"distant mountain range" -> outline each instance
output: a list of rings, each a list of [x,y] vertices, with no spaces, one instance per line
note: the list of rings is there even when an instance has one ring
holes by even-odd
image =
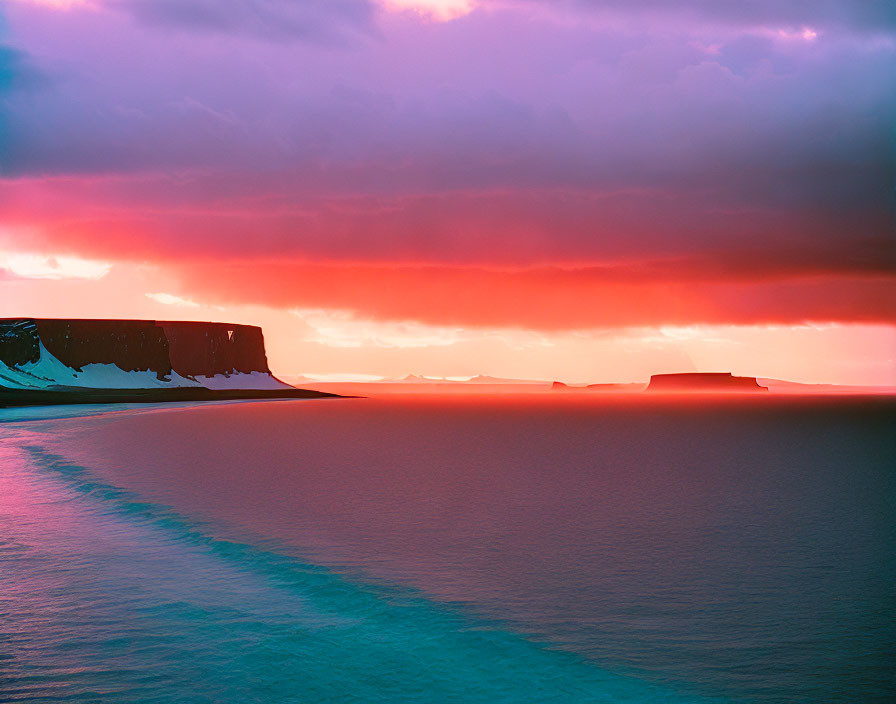
[[[503,378],[479,374],[471,377],[431,377],[412,374],[407,375],[407,376],[395,379],[387,379],[383,381],[387,383],[435,384],[504,384],[544,385],[551,383],[549,381]]]

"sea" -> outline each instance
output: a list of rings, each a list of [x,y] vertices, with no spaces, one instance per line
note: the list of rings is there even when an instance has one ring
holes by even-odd
[[[893,702],[896,697],[896,406],[893,397],[661,397],[585,393],[499,396],[410,396],[129,407],[79,407],[0,411],[0,702],[624,702],[628,703],[815,702]]]

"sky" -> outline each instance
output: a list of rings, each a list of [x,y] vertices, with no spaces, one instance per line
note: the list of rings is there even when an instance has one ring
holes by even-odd
[[[97,317],[215,320],[261,324],[274,372],[339,377],[488,375],[583,382],[642,381],[652,373],[701,370],[827,383],[896,385],[896,5],[890,0],[180,0],[4,0],[0,5],[0,316]]]

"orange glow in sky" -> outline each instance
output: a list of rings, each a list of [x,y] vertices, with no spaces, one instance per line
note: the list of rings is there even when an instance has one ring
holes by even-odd
[[[467,325],[375,317],[343,308],[249,305],[167,293],[165,288],[180,286],[175,278],[154,265],[115,265],[102,277],[7,278],[3,283],[6,294],[0,301],[0,316],[79,317],[89,310],[91,317],[214,320],[263,325],[271,368],[283,376],[315,375],[341,379],[399,378],[411,373],[443,377],[469,377],[478,374],[517,379],[561,380],[570,383],[625,382],[644,381],[653,373],[712,370],[810,383],[832,383],[862,385],[896,385],[896,327],[885,323],[725,323],[614,325],[546,329],[520,324],[487,324]]]

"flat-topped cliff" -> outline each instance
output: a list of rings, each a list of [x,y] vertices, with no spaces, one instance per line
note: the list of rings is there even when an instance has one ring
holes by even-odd
[[[734,376],[730,373],[719,373],[697,372],[691,373],[658,374],[652,375],[646,391],[699,392],[768,392],[767,387],[761,386],[754,377],[742,377]]]
[[[0,320],[0,387],[17,389],[70,387],[93,388],[144,388],[200,386],[215,389],[264,389],[291,388],[271,375],[266,356],[262,331],[256,326],[224,323],[174,321],[13,318]]]
[[[255,326],[217,323],[159,321],[157,325],[162,329],[168,342],[171,366],[178,374],[212,376],[219,374],[248,373],[256,372],[270,373],[266,356],[262,328]]]

